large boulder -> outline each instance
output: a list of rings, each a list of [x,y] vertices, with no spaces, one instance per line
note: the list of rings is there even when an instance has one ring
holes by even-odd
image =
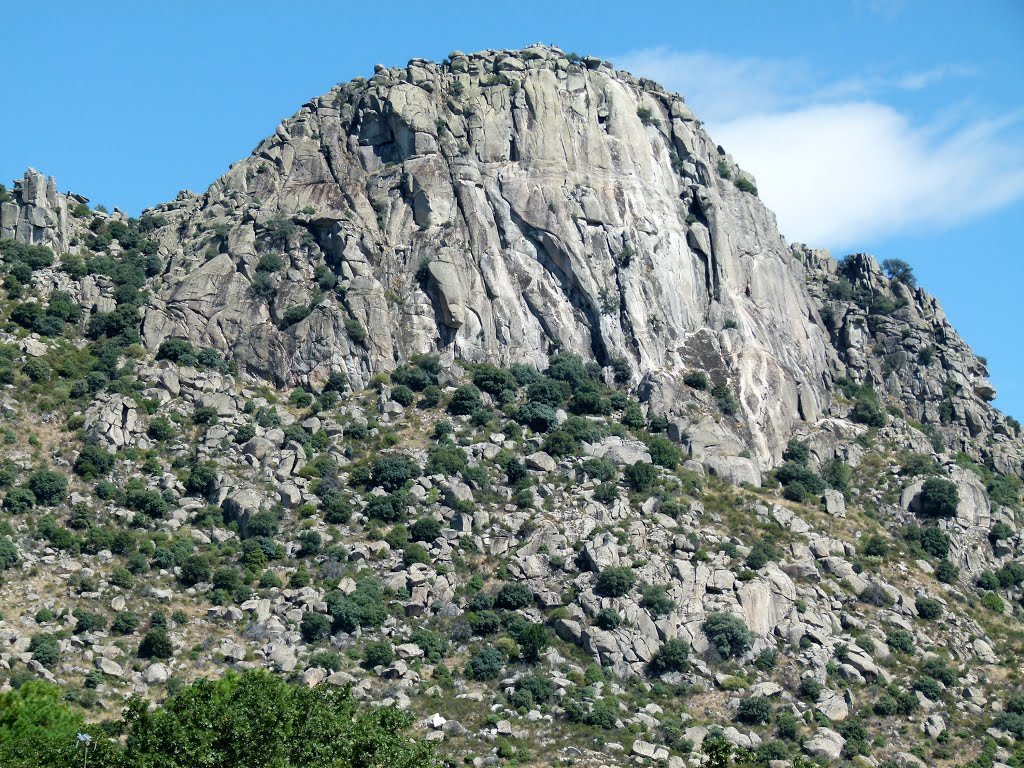
[[[736,486],[747,484],[756,487],[761,487],[761,474],[756,465],[751,459],[735,456],[710,456],[705,459],[704,464],[710,473],[719,477]]]

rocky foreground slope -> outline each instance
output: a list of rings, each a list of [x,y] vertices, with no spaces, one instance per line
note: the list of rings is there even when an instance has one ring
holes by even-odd
[[[986,370],[904,265],[786,245],[748,175],[708,137],[680,97],[598,61],[539,47],[411,62],[341,86],[309,103],[201,196],[186,192],[134,219],[93,209],[32,170],[0,198],[5,446],[0,542],[0,677],[8,687],[41,675],[100,718],[134,691],[158,700],[191,679],[230,667],[265,666],[310,684],[353,685],[358,695],[410,709],[444,754],[480,764],[691,762],[730,750],[741,763],[807,759],[882,764],[1014,764],[1024,717],[1015,660],[1020,651],[1019,513],[1024,449],[1018,423],[994,410]]]

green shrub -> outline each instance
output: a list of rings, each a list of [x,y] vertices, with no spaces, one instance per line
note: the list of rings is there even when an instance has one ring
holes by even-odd
[[[683,459],[683,457],[679,447],[666,438],[659,436],[655,436],[646,444],[651,455],[653,463],[671,470],[674,470]]]
[[[164,704],[151,710],[142,699],[132,699],[119,729],[126,733],[123,744],[104,737],[93,737],[98,751],[90,754],[89,764],[136,766],[226,766],[233,768],[265,768],[272,765],[388,766],[392,768],[425,768],[437,765],[427,740],[409,738],[408,732],[413,717],[393,707],[369,707],[357,703],[349,691],[328,686],[290,685],[283,677],[260,670],[228,674],[217,680],[200,680],[176,694]],[[74,750],[76,732],[86,730],[71,712],[54,714],[37,699],[32,706],[37,710],[22,722],[50,722],[59,727],[51,741],[26,741],[27,727],[18,723],[17,736],[0,746],[0,763],[16,768],[64,766],[82,761]],[[31,754],[30,760],[22,762],[19,753]],[[0,706],[10,711],[6,695]],[[38,745],[51,750],[41,755]]]
[[[344,325],[347,336],[354,342],[358,344],[363,344],[367,339],[367,335],[366,331],[362,325],[358,320],[349,318],[344,321]]]
[[[916,288],[916,279],[909,264],[901,259],[887,259],[882,262],[882,268],[888,277],[895,282],[901,282],[911,289]]]
[[[494,647],[485,647],[474,652],[467,664],[465,671],[466,677],[472,680],[481,681],[496,679],[502,672],[504,665],[504,655]]]
[[[138,651],[139,658],[147,659],[170,659],[173,655],[173,646],[166,628],[155,626],[146,633],[141,642]]]
[[[884,558],[888,553],[888,545],[883,537],[877,535],[873,535],[866,538],[862,551],[865,556]]]
[[[917,679],[914,684],[914,688],[931,701],[936,701],[941,698],[942,688],[938,681],[933,678],[926,676],[922,676]]]
[[[935,517],[947,518],[955,516],[959,502],[959,493],[955,484],[948,480],[936,477],[929,477],[923,484],[919,497],[920,507],[922,514]]]
[[[737,719],[741,722],[750,725],[759,725],[767,723],[771,719],[772,709],[770,699],[765,696],[753,696],[742,700],[737,711]]]
[[[325,614],[307,610],[302,616],[302,620],[299,624],[299,630],[302,634],[302,639],[309,643],[317,643],[327,639],[331,634],[331,618]]]
[[[916,646],[915,640],[913,634],[907,630],[899,629],[895,629],[888,632],[886,636],[886,642],[890,649],[895,652],[909,654],[913,652]]]
[[[600,482],[605,482],[614,480],[617,475],[617,471],[615,465],[611,462],[607,460],[599,458],[588,458],[581,464],[581,468],[587,476]]]
[[[87,443],[79,453],[73,466],[74,472],[85,480],[95,479],[109,473],[114,463],[114,457],[99,446]]]
[[[132,634],[138,629],[140,622],[138,615],[130,611],[121,611],[115,617],[111,625],[111,629],[116,633],[122,635]]]
[[[845,494],[849,492],[852,478],[852,471],[848,464],[837,458],[834,458],[825,463],[822,468],[821,477],[830,488],[837,490]]]
[[[657,469],[653,465],[638,461],[626,467],[623,474],[627,483],[634,491],[641,492],[648,490],[657,483],[658,475]]]
[[[524,661],[531,662],[537,662],[548,647],[549,641],[547,629],[541,624],[530,622],[523,622],[518,625],[510,625],[509,629],[519,647],[519,652]]]
[[[333,672],[341,671],[342,665],[342,660],[338,653],[330,651],[318,651],[311,654],[307,662],[307,668],[318,668]]]
[[[14,514],[23,514],[29,511],[35,506],[36,500],[34,495],[28,488],[18,487],[8,491],[4,499],[3,508]]]
[[[551,432],[547,435],[542,446],[544,451],[553,457],[560,458],[577,454],[580,450],[580,446],[577,440],[565,430],[560,429]]]
[[[386,492],[390,493],[403,486],[406,482],[419,476],[419,466],[408,456],[394,454],[383,456],[375,461],[371,470],[371,481],[373,486],[383,488]]]
[[[256,269],[258,272],[273,273],[281,271],[284,267],[284,263],[282,257],[275,253],[269,253],[262,256],[257,263]]]
[[[379,666],[386,667],[392,664],[396,658],[394,650],[390,642],[386,640],[382,640],[369,643],[364,649],[363,654],[363,659],[365,666],[371,669],[375,668]]]
[[[294,305],[287,308],[281,317],[279,328],[286,329],[306,319],[312,312],[314,308],[312,305]]]
[[[758,670],[765,671],[769,671],[775,669],[778,663],[779,653],[773,648],[766,648],[757,655],[754,660],[754,665]]]
[[[790,712],[782,711],[776,717],[776,732],[779,737],[791,741],[796,741],[799,735],[799,720]]]
[[[783,454],[783,460],[787,462],[793,462],[799,465],[806,466],[810,457],[810,449],[809,444],[805,441],[798,440],[797,438],[791,438],[788,442],[787,446]]]
[[[959,576],[959,569],[948,560],[944,559],[935,567],[935,578],[944,584],[953,584]]]
[[[557,425],[557,417],[555,408],[547,404],[535,402],[528,402],[515,411],[513,417],[519,423],[528,427],[535,432],[548,432]]]
[[[482,402],[480,391],[477,387],[471,384],[466,384],[457,388],[453,394],[448,409],[450,413],[458,415],[468,415],[481,408]]]
[[[371,496],[368,500],[364,512],[369,518],[387,523],[394,523],[401,520],[405,512],[404,498],[396,493],[383,496]]]
[[[640,602],[641,607],[646,609],[655,617],[660,617],[669,614],[675,607],[675,603],[667,594],[666,588],[662,586],[649,585],[644,588]]]
[[[211,577],[211,569],[209,564],[206,559],[201,556],[196,554],[185,556],[180,565],[180,573],[179,578],[184,585],[191,586],[199,583],[208,582]]]
[[[432,562],[429,552],[421,543],[410,543],[403,548],[403,557],[402,555],[403,564],[407,567],[416,563],[420,563],[428,565]]]
[[[37,383],[49,381],[51,372],[50,366],[43,358],[29,358],[23,365],[23,371],[32,381]]]
[[[877,607],[890,607],[893,603],[893,599],[885,589],[876,583],[869,583],[857,598],[863,603]]]
[[[251,280],[250,291],[255,297],[266,300],[273,298],[277,292],[277,286],[273,277],[268,272],[258,272]]]
[[[935,558],[946,558],[950,550],[951,544],[950,537],[945,532],[934,526],[910,529],[908,540],[917,541],[925,552]]]
[[[169,338],[160,343],[156,356],[158,360],[168,360],[186,366],[195,366],[197,361],[195,351],[191,343],[187,339],[181,338]]]
[[[704,632],[719,655],[724,658],[734,658],[742,656],[752,647],[754,637],[741,618],[731,614],[718,612],[709,613],[702,626]]]
[[[763,539],[759,539],[752,548],[745,561],[748,568],[755,571],[759,570],[765,566],[770,562],[777,561],[781,556],[781,554],[776,546],[769,541]]]
[[[918,611],[918,615],[923,619],[928,620],[932,620],[937,619],[942,616],[943,612],[942,604],[937,599],[925,597],[921,597],[916,600],[916,606]]]
[[[689,371],[684,376],[684,381],[685,385],[697,390],[703,391],[708,389],[709,385],[709,381],[705,372],[701,371]]]
[[[994,592],[986,592],[981,599],[981,604],[986,608],[990,610],[1002,614],[1005,609],[1004,603],[1001,597]]]
[[[33,636],[31,639],[27,650],[31,655],[32,659],[48,669],[54,669],[60,659],[60,642],[55,635],[47,633],[41,633]]]
[[[722,382],[717,382],[712,388],[711,393],[717,404],[721,412],[726,415],[734,415],[738,410],[738,405],[734,399],[731,391],[726,383]]]
[[[424,660],[430,663],[436,663],[442,660],[448,652],[448,641],[442,636],[435,632],[425,629],[421,629],[414,632],[411,637],[411,641],[419,647],[424,653]]]
[[[533,604],[534,597],[532,592],[528,586],[522,583],[516,582],[514,583],[507,583],[502,586],[495,598],[495,606],[507,610],[515,610],[528,607]]]
[[[615,629],[622,624],[622,619],[618,612],[610,608],[604,608],[599,611],[595,617],[594,623],[601,629],[608,631]]]
[[[798,688],[798,692],[801,697],[812,702],[817,702],[823,688],[821,683],[811,677],[803,677],[800,681]]]
[[[441,523],[434,518],[427,517],[415,521],[410,527],[410,534],[413,541],[424,542],[431,542],[437,539],[441,535],[442,529]]]
[[[945,660],[939,657],[931,657],[922,662],[920,672],[925,675],[937,680],[947,687],[955,684],[959,677],[959,672]]]
[[[425,472],[429,475],[439,474],[449,478],[456,475],[468,466],[468,458],[464,450],[453,443],[447,441],[431,447],[428,451],[428,457]]]
[[[636,577],[631,568],[619,566],[610,566],[605,568],[599,573],[595,585],[595,591],[600,595],[606,597],[621,597],[628,593],[635,585]]]
[[[569,387],[565,382],[559,381],[546,377],[542,377],[528,384],[526,396],[528,403],[547,406],[552,409],[559,408],[569,397]]]
[[[10,541],[4,538],[0,538],[0,572],[7,570],[11,568],[19,562],[18,548]]]
[[[689,653],[689,644],[681,638],[675,638],[667,641],[660,646],[648,664],[648,673],[653,676],[658,676],[671,672],[682,672],[688,667]]]
[[[66,476],[59,472],[47,470],[43,470],[32,473],[27,484],[37,503],[44,506],[56,506],[62,504],[67,499],[68,485]]]
[[[496,612],[491,610],[479,610],[470,612],[466,616],[467,620],[473,633],[477,635],[484,636],[494,634],[500,627],[501,623],[500,618]]]

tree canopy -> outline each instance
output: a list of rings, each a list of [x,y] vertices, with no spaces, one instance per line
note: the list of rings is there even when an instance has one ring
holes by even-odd
[[[153,710],[138,696],[129,700],[121,722],[89,727],[61,700],[59,688],[34,680],[0,696],[0,763],[7,768],[47,768],[74,764],[78,732],[90,732],[96,752],[90,753],[89,765],[104,768],[283,768],[434,768],[437,764],[430,744],[412,740],[407,734],[412,718],[394,707],[362,707],[345,688],[296,686],[266,671],[248,671],[241,674],[230,672],[219,680],[201,680],[184,689]],[[123,745],[106,734],[124,734]]]

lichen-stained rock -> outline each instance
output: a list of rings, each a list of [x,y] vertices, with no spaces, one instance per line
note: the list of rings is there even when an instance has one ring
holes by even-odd
[[[156,232],[169,267],[144,320],[144,338],[151,349],[172,334],[230,351],[249,374],[281,383],[322,384],[332,371],[341,371],[355,387],[414,353],[439,351],[444,359],[541,364],[560,345],[607,365],[619,357],[633,363],[638,378],[656,373],[675,390],[686,369],[705,369],[729,384],[739,405],[736,454],[747,448],[763,470],[779,458],[795,422],[816,420],[828,410],[829,350],[825,332],[813,322],[813,302],[768,209],[718,174],[719,151],[677,96],[603,64],[571,61],[557,49],[537,47],[525,63],[513,54],[489,51],[448,61],[381,70],[368,80],[350,82],[310,102],[202,195],[186,195],[155,210],[168,224]],[[316,264],[324,263],[336,274],[344,293],[326,292],[308,319],[283,329],[280,322],[286,308],[311,301]],[[274,276],[274,294],[260,298],[252,289],[260,254],[273,251],[285,257],[287,269]],[[344,321],[357,321],[370,332],[365,344],[349,338]],[[214,236],[216,255],[207,261],[214,221],[223,235]],[[655,120],[640,120],[639,109],[650,110]]]
[[[146,430],[138,418],[137,405],[132,398],[115,394],[104,393],[98,396],[90,405],[85,415],[84,427],[89,437],[112,452],[129,444],[134,440],[145,439],[140,437]]]
[[[57,254],[66,253],[70,246],[70,208],[77,202],[86,200],[78,196],[71,198],[58,192],[54,178],[46,176],[30,167],[21,179],[14,182],[12,201],[0,203],[0,239],[13,239],[29,245],[41,245],[49,247]]]

